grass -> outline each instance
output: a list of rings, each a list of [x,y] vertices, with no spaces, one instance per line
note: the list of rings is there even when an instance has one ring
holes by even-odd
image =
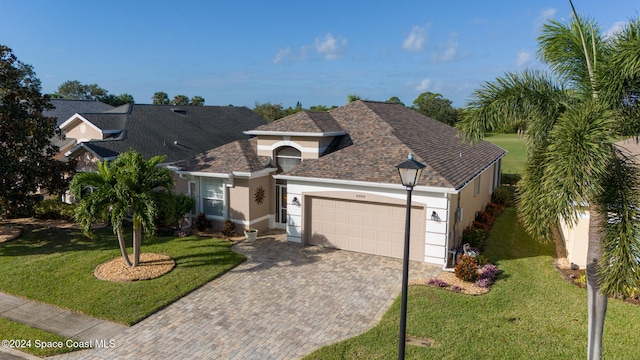
[[[587,310],[586,291],[565,281],[553,266],[553,244],[540,244],[531,239],[517,222],[514,208],[507,208],[496,221],[490,235],[485,253],[503,271],[489,293],[481,296],[464,295],[433,287],[411,286],[409,292],[407,327],[408,336],[433,339],[434,347],[407,346],[406,359],[458,359],[463,358],[486,359],[576,359],[585,357],[587,342]],[[397,357],[400,303],[398,298],[376,326],[362,335],[323,348],[309,355],[305,359],[388,359]],[[640,307],[611,299],[605,325],[603,359],[639,359],[640,353],[637,344],[637,335],[640,331]]]
[[[134,324],[224,273],[245,260],[244,256],[230,251],[231,243],[220,239],[192,237],[179,238],[167,237],[157,237],[147,244],[143,244],[142,251],[167,254],[176,260],[176,267],[169,273],[159,278],[152,280],[124,283],[117,283],[98,280],[93,275],[94,268],[101,263],[120,256],[116,238],[110,229],[97,230],[97,239],[92,240],[82,235],[80,231],[26,226],[20,239],[0,245],[0,291],[29,298],[80,312],[89,315],[128,325]],[[0,335],[5,332],[0,327]]]
[[[516,173],[521,174],[524,170],[525,164],[527,157],[525,145],[525,139],[516,135],[518,134],[489,134],[483,139],[494,144],[508,151],[507,155],[502,159],[502,173]]]
[[[68,339],[48,332],[15,322],[6,319],[0,318],[0,340],[19,340],[18,347],[14,347],[14,349],[34,355],[42,357],[51,356],[76,350],[72,347],[66,347]],[[36,339],[42,342],[61,342],[66,345],[62,347],[51,347],[39,346],[35,343]],[[73,346],[73,343],[68,344]]]

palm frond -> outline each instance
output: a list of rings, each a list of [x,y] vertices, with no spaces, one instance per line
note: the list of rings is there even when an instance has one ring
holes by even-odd
[[[538,71],[527,71],[520,74],[508,73],[492,82],[487,82],[482,85],[481,89],[476,91],[473,99],[463,113],[462,119],[458,124],[460,136],[466,141],[477,142],[488,132],[493,131],[503,125],[520,121],[524,121],[533,127],[533,137],[536,142],[543,140],[544,129],[550,129],[558,115],[563,111],[566,106],[569,94],[546,73]]]
[[[640,171],[636,162],[624,152],[617,150],[616,156],[603,180],[603,190],[596,198],[599,210],[602,214],[601,218],[606,220],[599,226],[603,229],[602,244],[602,254],[598,264],[599,284],[602,293],[609,296],[630,296],[632,292],[640,286],[640,179],[638,175]]]

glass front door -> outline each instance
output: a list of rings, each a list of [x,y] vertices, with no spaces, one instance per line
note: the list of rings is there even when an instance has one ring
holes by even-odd
[[[287,222],[287,191],[286,184],[276,184],[276,207],[275,211],[276,219],[276,225],[279,227],[284,227]]]

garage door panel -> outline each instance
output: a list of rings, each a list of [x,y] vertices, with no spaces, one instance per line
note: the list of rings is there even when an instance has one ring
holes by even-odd
[[[402,258],[403,256],[406,207],[402,205],[397,205],[337,199],[319,198],[313,197],[306,202],[309,207],[307,211],[309,231],[313,234],[308,239],[308,244],[326,246],[372,254]],[[424,208],[413,207],[412,212],[412,224],[410,254],[412,260],[424,261]]]

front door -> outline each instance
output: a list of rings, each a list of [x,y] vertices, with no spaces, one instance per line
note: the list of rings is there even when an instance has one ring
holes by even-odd
[[[285,228],[287,221],[287,192],[286,183],[284,184],[276,184],[276,199],[275,220],[276,224],[275,224],[277,228]]]

